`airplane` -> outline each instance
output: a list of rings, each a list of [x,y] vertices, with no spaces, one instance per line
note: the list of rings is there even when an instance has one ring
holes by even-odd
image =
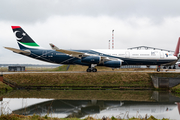
[[[175,65],[179,65],[177,66],[180,67],[180,62],[176,62]]]
[[[178,61],[179,57],[180,38],[179,38],[174,54],[170,52],[166,51],[156,50],[133,50],[111,49],[102,49],[80,50],[70,50],[60,49],[56,46],[50,42],[51,50],[43,48],[35,42],[34,41],[20,26],[11,26],[14,34],[15,34],[16,39],[20,49],[13,48],[9,47],[5,47],[5,48],[14,52],[20,54],[36,59],[52,63],[59,64],[63,64],[70,65],[74,64],[88,66],[87,70],[85,71],[90,72],[97,72],[96,66],[104,66],[109,67],[115,69],[115,68],[119,68],[123,65],[157,65],[157,72],[161,71],[160,70],[160,66],[163,65],[173,65]]]
[[[103,118],[103,116],[108,116],[110,119],[110,116],[117,116],[127,118],[129,114],[129,118],[131,118],[138,115],[136,114],[143,116],[147,115],[145,114],[156,116],[156,118],[162,119],[165,115],[172,118],[176,118],[180,116],[179,115],[180,109],[179,110],[180,103],[178,102],[168,102],[170,101],[165,102],[153,101],[154,102],[146,101],[128,101],[108,100],[93,100],[96,101],[94,104],[92,100],[65,100],[61,99],[49,100],[41,102],[38,101],[31,105],[29,105],[29,103],[31,104],[32,99],[28,99],[28,105],[23,107],[19,107],[19,109],[13,109],[13,113],[15,114],[24,115],[28,115],[39,114],[43,116],[47,114],[47,112],[52,114],[50,115],[52,116],[57,115],[61,117],[62,118],[67,118],[71,117],[72,119],[72,116],[78,118],[86,118],[89,116],[95,116],[99,118]],[[174,112],[174,115],[171,114]],[[125,116],[126,114],[127,112],[127,116]],[[4,98],[3,101],[5,101]],[[25,97],[24,100],[26,99]],[[11,101],[12,103],[12,98]]]

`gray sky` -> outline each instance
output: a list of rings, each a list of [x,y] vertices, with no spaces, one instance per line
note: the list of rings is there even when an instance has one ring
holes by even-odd
[[[14,64],[19,63],[47,64],[46,63],[16,54],[3,48],[3,46],[18,48],[16,40],[11,28],[12,25],[16,25],[20,26],[41,46],[50,49],[49,43],[53,43],[60,48],[67,49],[108,49],[108,42],[111,38],[111,31],[115,29],[115,49],[124,49],[142,45],[166,49],[175,50],[178,38],[180,37],[180,0],[107,0],[0,0],[0,42],[1,40],[0,49],[0,64],[10,63]]]

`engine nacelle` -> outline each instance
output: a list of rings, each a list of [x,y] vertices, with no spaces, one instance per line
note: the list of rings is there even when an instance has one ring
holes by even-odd
[[[104,64],[104,66],[114,68],[120,68],[122,64],[122,62],[120,61],[105,61]]]
[[[100,56],[86,56],[88,57],[83,57],[81,58],[81,62],[86,63],[95,64],[99,64],[101,60]]]

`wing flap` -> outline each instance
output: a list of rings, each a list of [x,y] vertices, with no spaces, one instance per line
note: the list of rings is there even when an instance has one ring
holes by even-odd
[[[56,51],[64,53],[70,55],[83,55],[84,53],[73,51],[66,50],[60,49],[58,50],[56,50]]]

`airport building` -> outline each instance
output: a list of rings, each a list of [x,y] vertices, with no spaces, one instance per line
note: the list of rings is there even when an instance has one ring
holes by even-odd
[[[8,71],[10,72],[21,71],[25,71],[25,66],[8,66]]]

